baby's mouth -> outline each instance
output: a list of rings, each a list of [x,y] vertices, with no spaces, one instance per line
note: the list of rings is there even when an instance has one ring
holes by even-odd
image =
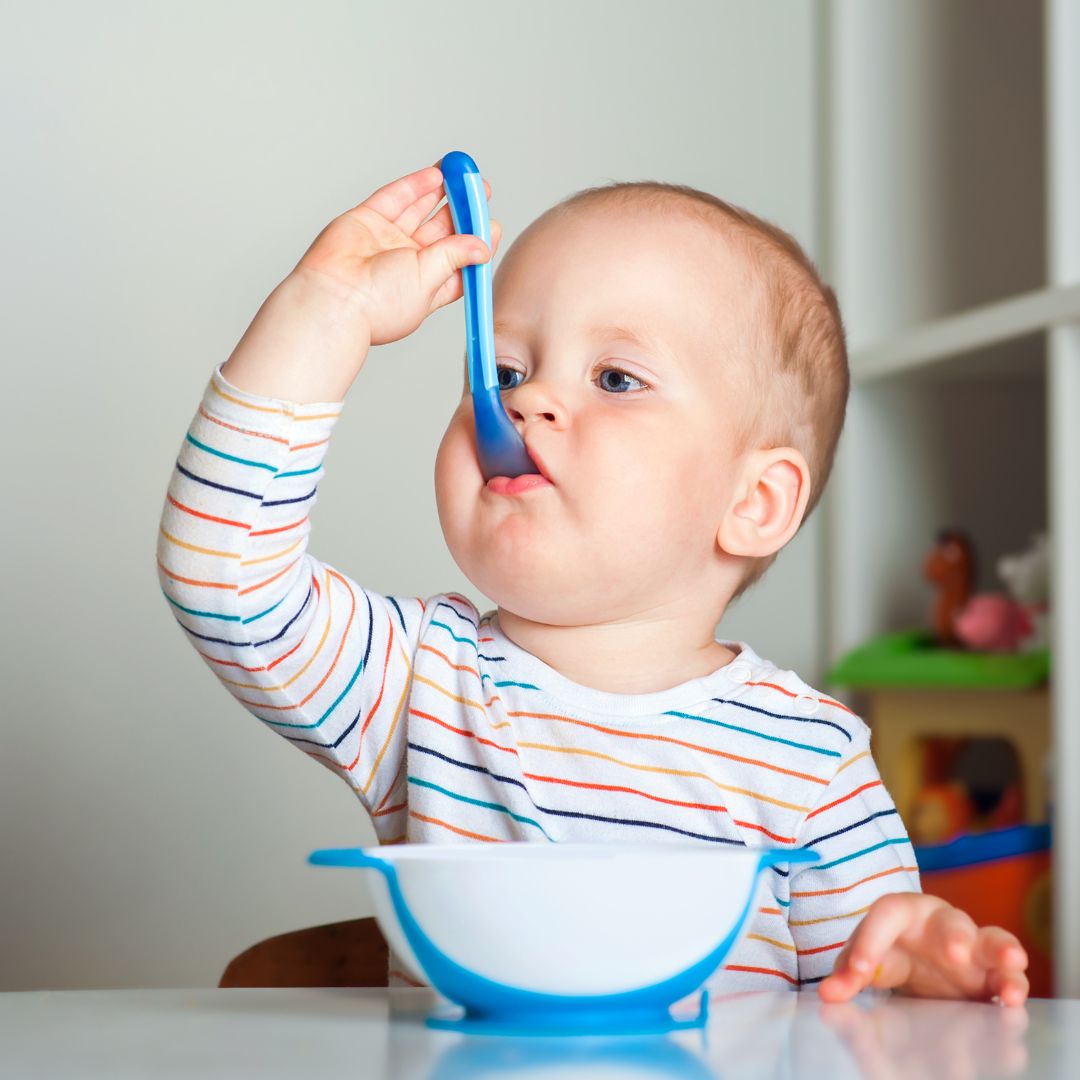
[[[524,474],[515,477],[497,476],[490,479],[486,485],[487,489],[497,494],[508,495],[517,495],[540,488],[554,486],[544,476],[536,474]]]
[[[497,494],[508,495],[518,495],[542,488],[553,487],[553,483],[549,478],[544,465],[532,448],[526,446],[526,451],[540,473],[528,473],[513,477],[505,476],[494,476],[485,485],[487,489]]]

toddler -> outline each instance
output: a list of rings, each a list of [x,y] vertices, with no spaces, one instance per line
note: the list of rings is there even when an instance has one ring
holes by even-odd
[[[341,404],[372,346],[398,340],[462,294],[460,267],[487,261],[499,245],[455,233],[434,165],[389,184],[327,226],[261,308],[227,362],[214,371],[176,463],[161,522],[157,561],[162,589],[188,639],[231,693],[258,718],[346,781],[370,815],[380,842],[645,840],[816,848],[820,862],[766,872],[747,934],[709,985],[723,991],[816,985],[823,999],[845,1000],[869,984],[915,994],[1024,1001],[1026,956],[1015,937],[921,893],[912,846],[871,759],[868,728],[853,712],[738,641],[716,640],[713,632],[727,605],[759,577],[816,505],[830,469],[849,391],[846,352],[836,300],[792,237],[756,217],[695,189],[652,182],[579,191],[532,223],[505,254],[494,280],[497,362],[505,407],[543,476],[523,489],[480,474],[467,377],[434,463],[438,512],[449,549],[464,574],[498,606],[485,614],[456,592],[421,597],[379,595],[307,553],[310,515]],[[383,507],[377,524],[392,535],[393,508]]]

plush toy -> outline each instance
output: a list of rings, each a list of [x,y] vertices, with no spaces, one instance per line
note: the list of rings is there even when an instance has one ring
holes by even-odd
[[[1008,592],[978,594],[966,600],[952,615],[952,625],[956,638],[969,648],[995,652],[1011,652],[1046,647],[1048,640],[1049,547],[1046,535],[1041,533],[1034,536],[1027,551],[1002,557],[997,563],[997,572],[1006,585]]]
[[[1003,593],[983,593],[972,597],[954,617],[953,625],[958,638],[963,644],[972,649],[995,652],[1013,652],[1017,650],[1021,642],[1033,633],[1034,626],[1024,606]]]
[[[939,533],[936,543],[924,561],[922,569],[924,577],[938,588],[933,610],[933,630],[939,646],[954,646],[960,643],[955,626],[955,617],[968,601],[972,592],[974,576],[974,556],[971,542],[963,532],[950,528]]]

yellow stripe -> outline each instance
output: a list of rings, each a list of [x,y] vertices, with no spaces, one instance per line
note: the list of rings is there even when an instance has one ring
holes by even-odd
[[[373,764],[368,778],[362,789],[365,795],[368,791],[385,754],[402,713],[409,689],[411,666],[410,659],[406,651],[399,644],[399,648],[406,667],[406,677],[403,684],[402,694],[396,707],[393,719],[381,748]]]
[[[215,380],[211,380],[211,386],[215,393],[222,398],[247,409],[260,412],[285,416],[297,422],[313,421],[336,418],[340,415],[341,409],[328,413],[316,414],[308,416],[299,416],[290,410],[257,405],[247,402],[228,393],[218,386]]]
[[[837,770],[837,774],[843,771],[863,758],[869,756],[870,752],[869,750],[864,750],[840,766]]]
[[[241,566],[249,566],[264,562],[271,561],[286,555],[293,550],[303,542],[303,537],[295,541],[292,545],[287,548],[273,554],[254,559],[246,560],[241,561]]]
[[[869,905],[863,908],[853,912],[810,920],[789,920],[789,926],[807,926],[816,925],[827,922],[850,918],[863,914],[869,910]]]
[[[256,405],[242,400],[226,392],[212,378],[211,386],[215,393],[224,399],[248,409],[260,412],[286,416],[297,422],[313,421],[336,418],[340,415],[341,409],[329,413],[315,414],[308,416],[299,416],[290,410]]]
[[[797,952],[794,945],[753,933],[746,934],[747,940],[752,940],[759,941],[790,952]]]
[[[285,683],[273,686],[266,686],[258,684],[247,684],[225,678],[219,674],[220,681],[238,688],[260,690],[268,693],[284,691],[288,688],[307,671],[321,652],[327,639],[332,619],[332,595],[329,582],[329,575],[327,575],[324,590],[327,606],[327,618],[325,628],[317,646],[313,653],[306,663]]]
[[[260,412],[286,416],[290,415],[287,411],[283,409],[265,406],[259,406],[242,400],[226,392],[219,387],[216,382],[212,380],[211,384],[212,388],[217,395],[224,399],[248,409]]]
[[[159,524],[159,530],[163,536],[172,543],[180,547],[199,553],[226,558],[240,558],[239,553],[224,552],[201,547],[182,541],[168,533]]]
[[[559,753],[592,757],[607,761],[635,770],[666,775],[681,776],[703,779],[722,791],[746,796],[760,802],[803,813],[808,812],[812,807],[786,802],[746,789],[723,784],[705,773],[637,764],[595,751],[562,746],[553,746],[544,744],[518,741],[517,746]],[[493,723],[483,704],[453,694],[432,680],[416,674],[414,680],[423,682],[455,701],[478,708],[487,721],[490,729],[495,730],[512,726],[510,722]]]
[[[414,680],[428,685],[450,699],[464,705],[478,709],[482,712],[486,711],[483,703],[471,699],[467,699],[457,695],[446,689],[436,682],[418,674],[414,674]],[[498,725],[500,727],[509,726],[508,722]],[[494,728],[497,725],[489,725]]]
[[[638,771],[703,779],[720,790],[747,796],[758,801],[805,813],[809,807],[788,803],[745,789],[723,784],[707,774],[695,771],[673,769],[656,766],[650,766],[622,760],[597,751],[527,742],[518,740],[518,747],[542,750],[551,752],[592,757],[611,762]]]

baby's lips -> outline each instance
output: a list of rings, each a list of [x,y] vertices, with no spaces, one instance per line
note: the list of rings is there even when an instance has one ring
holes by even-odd
[[[536,466],[542,476],[550,483],[554,485],[554,481],[551,476],[542,459],[539,457],[534,448],[529,446],[526,441],[526,450],[530,458]]]

